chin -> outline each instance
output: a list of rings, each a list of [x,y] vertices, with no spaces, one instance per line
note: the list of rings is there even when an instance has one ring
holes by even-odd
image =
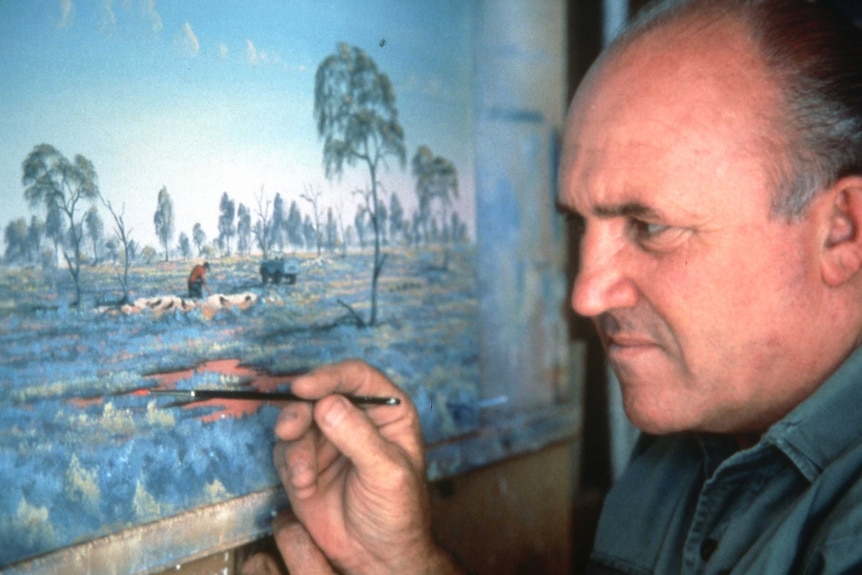
[[[636,428],[645,433],[651,435],[666,435],[677,432],[684,431],[675,426],[669,425],[665,422],[657,421],[653,419],[634,416],[629,415],[629,419]]]
[[[625,403],[624,407],[627,416],[633,425],[643,432],[652,435],[665,435],[678,432],[694,430],[697,426],[694,422],[687,420],[682,420],[676,417],[666,409],[656,408],[654,405],[647,409]]]

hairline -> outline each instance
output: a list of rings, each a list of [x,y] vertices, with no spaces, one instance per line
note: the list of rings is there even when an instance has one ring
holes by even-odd
[[[719,26],[726,22],[738,23],[755,51],[752,55],[758,59],[764,72],[763,81],[772,85],[778,94],[776,110],[766,119],[758,137],[763,145],[762,162],[770,184],[771,207],[769,215],[794,220],[803,217],[817,192],[832,183],[830,175],[803,173],[802,167],[807,165],[806,156],[814,155],[803,142],[807,134],[795,128],[789,95],[793,91],[788,74],[768,58],[762,32],[749,13],[749,8],[741,3],[731,8],[726,4],[696,0],[657,0],[638,12],[608,48],[605,55],[609,58],[627,51],[639,38],[678,26]]]

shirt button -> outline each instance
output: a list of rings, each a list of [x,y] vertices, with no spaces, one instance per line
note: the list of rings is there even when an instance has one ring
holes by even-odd
[[[718,541],[712,538],[706,538],[702,543],[700,549],[700,555],[704,562],[708,562],[713,553],[717,550],[718,546]]]

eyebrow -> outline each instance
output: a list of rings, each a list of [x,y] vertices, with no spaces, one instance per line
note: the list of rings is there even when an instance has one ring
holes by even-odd
[[[620,217],[653,218],[658,218],[661,214],[653,208],[639,202],[627,202],[619,205],[601,206],[597,206],[592,210],[596,216],[603,219],[607,218]]]
[[[607,219],[617,217],[640,218],[659,218],[661,214],[656,209],[639,202],[633,201],[617,205],[600,205],[593,208],[592,213],[597,217],[601,219]],[[573,208],[557,201],[557,209],[562,212],[578,218],[583,219],[585,216]]]

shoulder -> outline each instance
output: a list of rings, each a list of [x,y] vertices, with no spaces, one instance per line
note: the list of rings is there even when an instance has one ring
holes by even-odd
[[[862,443],[859,443],[826,468],[810,488],[810,499],[811,513],[806,529],[807,533],[804,558],[804,573],[851,573],[862,572]]]

